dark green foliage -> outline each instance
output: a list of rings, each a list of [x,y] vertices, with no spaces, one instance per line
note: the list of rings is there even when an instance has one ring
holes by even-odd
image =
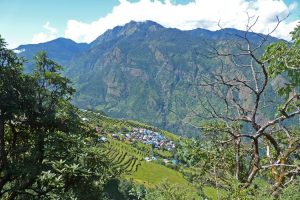
[[[145,199],[145,197],[148,192],[148,190],[142,185],[134,183],[130,180],[122,179],[118,180],[112,180],[106,185],[105,186],[105,196],[110,199],[117,200],[140,200]]]
[[[35,58],[35,68],[31,74],[23,74],[23,61],[16,56],[12,51],[6,49],[4,41],[0,37],[0,162],[0,195],[1,199],[97,199],[101,197],[103,186],[111,177],[118,175],[108,161],[100,146],[94,142],[97,137],[91,127],[82,123],[77,110],[69,101],[74,90],[70,85],[70,81],[60,75],[62,67],[48,58],[45,52],[39,53]]]
[[[214,54],[208,50],[216,48],[224,52],[228,49],[234,53],[239,53],[239,48],[245,48],[245,44],[232,35],[244,33],[233,30],[227,30],[231,35],[204,32],[200,30],[183,32],[178,30],[164,28],[154,23],[132,23],[107,32],[90,45],[90,49],[71,61],[66,74],[74,80],[78,90],[73,101],[76,105],[93,110],[102,110],[115,117],[138,119],[186,135],[193,131],[198,134],[199,129],[190,129],[185,124],[190,122],[199,125],[195,115],[214,118],[203,113],[209,102],[214,111],[222,114],[214,119],[201,123],[204,142],[181,140],[181,144],[174,153],[182,165],[174,167],[166,165],[182,172],[189,181],[198,187],[201,194],[206,193],[207,187],[212,188],[219,198],[230,199],[247,199],[298,198],[297,194],[291,192],[300,185],[294,179],[299,173],[299,132],[292,119],[299,109],[299,95],[295,95],[285,106],[292,93],[299,91],[299,42],[299,27],[292,33],[294,42],[290,44],[281,41],[268,47],[261,61],[252,66],[256,74],[254,83],[248,80],[254,72],[242,70],[238,67],[252,60],[246,56],[234,56],[239,65],[233,67],[233,62],[226,58],[223,63],[214,58],[207,59]],[[2,181],[13,172],[21,181],[7,180],[8,191],[4,195],[28,199],[30,195],[39,195],[44,198],[58,198],[67,199],[73,197],[95,199],[101,196],[104,187],[109,198],[122,199],[140,199],[193,199],[189,194],[191,189],[165,182],[150,191],[135,183],[115,180],[107,182],[115,171],[109,163],[118,169],[130,173],[138,170],[145,155],[158,153],[147,146],[136,143],[131,147],[124,143],[116,141],[103,152],[94,142],[98,139],[93,133],[95,126],[99,126],[102,134],[130,131],[131,127],[149,127],[138,123],[112,119],[100,114],[96,116],[90,112],[80,113],[84,116],[97,118],[90,127],[81,123],[76,111],[67,101],[73,92],[67,79],[63,78],[56,72],[62,69],[43,54],[38,56],[37,67],[32,76],[22,74],[22,61],[17,59],[13,53],[5,50],[11,61],[3,63],[12,69],[3,68],[0,74],[1,104],[0,122],[4,120],[5,126],[0,128],[0,132],[5,128],[6,138],[0,140],[1,163],[4,167]],[[220,93],[215,94],[207,88],[200,90],[197,86],[205,73],[209,79],[217,75],[212,71],[228,77],[227,81],[221,80]],[[4,145],[6,140],[9,145],[14,143],[16,133],[22,133],[22,141],[13,154],[8,154],[9,162],[18,161],[15,166],[10,167],[5,158],[5,151],[14,147]],[[258,94],[259,87],[264,89],[258,98],[257,111],[250,110],[256,99],[250,96],[251,91]],[[221,94],[230,98],[231,103],[237,103],[235,107],[228,107],[228,101],[222,103],[216,97]],[[261,36],[249,33],[249,38],[255,45]],[[33,181],[27,188],[22,187],[25,180],[32,177]],[[240,90],[240,86],[255,87],[256,82],[257,88],[250,91]],[[263,53],[261,49],[250,55],[257,58]],[[268,121],[278,116],[282,117],[269,126]],[[282,98],[273,99],[275,89]],[[287,134],[281,126],[285,125],[289,128]],[[235,119],[240,113],[244,114],[243,118]],[[288,116],[292,120],[281,124]],[[265,70],[260,74],[260,64]],[[264,88],[264,78],[269,81]],[[273,106],[268,108],[267,102],[271,102]],[[63,196],[59,192],[66,191]],[[278,141],[278,146],[273,140]]]
[[[207,156],[205,151],[205,147],[203,144],[203,142],[198,141],[194,139],[190,139],[192,140],[186,140],[182,141],[179,143],[179,147],[176,150],[176,154],[178,158],[178,160],[184,164],[186,164],[191,167],[195,166],[200,163],[201,160],[205,160],[206,155]]]
[[[135,184],[129,180],[121,179],[118,186],[119,191],[123,194],[125,198],[123,199],[133,200],[137,200],[144,199],[146,195],[148,192],[144,186],[143,185]]]
[[[269,66],[268,70],[269,70],[270,77],[274,78],[280,76],[286,77],[286,79],[283,83],[279,84],[277,90],[279,95],[288,98],[291,92],[295,91],[299,92],[300,78],[300,39],[299,35],[300,31],[300,26],[298,25],[293,32],[291,32],[293,43],[291,44],[281,41],[268,46],[264,55],[263,54],[263,59],[268,62]]]

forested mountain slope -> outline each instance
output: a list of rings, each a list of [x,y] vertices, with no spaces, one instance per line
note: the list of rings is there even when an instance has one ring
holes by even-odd
[[[91,108],[101,110],[114,117],[139,120],[182,135],[198,134],[198,130],[187,124],[191,122],[196,122],[197,118],[191,115],[192,111],[201,112],[199,108],[199,99],[202,95],[198,86],[203,75],[208,74],[222,64],[211,56],[214,48],[223,49],[228,45],[234,45],[241,40],[239,36],[243,36],[245,32],[233,29],[226,29],[214,32],[202,29],[183,31],[176,29],[166,28],[152,21],[144,22],[131,22],[123,26],[119,26],[107,31],[90,44],[77,44],[69,40],[61,39],[42,44],[20,46],[17,50],[21,51],[20,55],[30,59],[39,50],[49,50],[49,57],[66,67],[66,74],[73,82],[77,91],[73,103],[77,106],[83,108]],[[261,36],[254,33],[248,33],[247,37],[255,44],[261,40]],[[269,40],[276,41],[275,37]]]

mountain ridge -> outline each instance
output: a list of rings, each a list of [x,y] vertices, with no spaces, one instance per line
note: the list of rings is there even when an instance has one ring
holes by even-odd
[[[230,44],[235,44],[246,32],[233,29],[227,29],[216,31],[210,31],[203,29],[198,29],[187,31],[171,28],[166,28],[152,21],[140,22],[133,21],[123,26],[119,26],[107,31],[89,44],[85,44],[76,51],[70,51],[67,60],[60,61],[61,49],[57,49],[49,53],[49,57],[66,67],[65,75],[72,80],[77,91],[73,103],[81,108],[98,109],[102,110],[112,117],[138,120],[181,135],[187,135],[191,133],[197,134],[199,130],[188,126],[186,121],[190,118],[190,109],[199,109],[200,92],[193,86],[198,84],[201,74],[209,73],[219,65],[218,61],[202,56],[209,54],[211,45],[222,49],[228,40]],[[248,33],[254,44],[260,41],[262,35],[254,33]],[[31,50],[31,57],[26,50],[18,55],[28,58],[32,57],[35,52]]]
[[[175,28],[167,28],[163,26],[156,22],[150,20],[147,20],[143,21],[131,21],[122,26],[122,25],[117,26],[111,29],[106,30],[103,34],[99,35],[96,39],[89,43],[79,42],[79,43],[74,41],[74,40],[68,38],[60,37],[57,38],[46,42],[42,42],[37,44],[23,44],[12,50],[18,50],[22,49],[26,47],[30,47],[42,45],[50,45],[54,43],[64,41],[68,41],[74,44],[75,43],[79,45],[85,45],[94,46],[98,43],[94,43],[98,40],[107,42],[107,41],[111,40],[109,36],[111,34],[119,34],[119,32],[123,32],[127,29],[134,26],[139,27],[144,27],[149,28],[153,27],[153,31],[155,31],[155,29],[163,29],[176,30],[182,32],[190,33],[191,35],[203,37],[203,38],[208,37],[217,39],[220,39],[220,34],[221,35],[225,33],[225,35],[229,36],[230,35],[233,37],[245,35],[246,31],[241,30],[233,28],[227,28],[216,30],[214,31],[202,28],[197,28],[189,30],[182,30]],[[247,33],[251,36],[256,36],[260,37],[266,35],[259,33],[249,32]],[[270,36],[268,37],[272,39],[273,40],[277,40],[279,39],[274,37]],[[224,34],[221,38],[227,38],[229,37],[224,36]],[[112,37],[115,38],[117,37]],[[218,37],[219,34],[219,38]]]

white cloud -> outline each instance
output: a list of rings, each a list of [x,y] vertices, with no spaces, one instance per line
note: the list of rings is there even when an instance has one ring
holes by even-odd
[[[295,1],[293,2],[289,5],[289,9],[291,10],[295,10],[298,6],[298,3]]]
[[[58,32],[56,28],[50,26],[50,22],[48,21],[49,22],[45,22],[47,23],[43,25],[43,28],[47,30],[52,34],[56,34]]]
[[[297,7],[297,2],[288,5],[282,0],[232,0],[228,1],[224,0],[195,0],[185,5],[175,4],[170,0],[141,0],[137,2],[130,2],[126,0],[119,0],[119,4],[113,8],[112,12],[101,18],[91,23],[86,23],[74,20],[69,20],[65,32],[65,37],[72,39],[78,42],[90,42],[107,30],[119,25],[123,25],[131,20],[138,21],[152,20],[157,22],[166,27],[179,28],[177,29],[188,30],[198,28],[204,28],[212,30],[219,29],[218,22],[221,22],[222,27],[227,27],[241,29],[245,29],[248,17],[247,13],[251,16],[259,16],[259,20],[255,26],[255,31],[265,33],[271,30],[276,24],[276,16],[281,18],[287,16],[289,12]],[[289,32],[297,25],[295,21],[288,22],[284,21],[278,29],[273,35],[282,38],[289,39]]]
[[[46,32],[42,32],[35,34],[34,35],[32,39],[31,43],[36,44],[46,42],[54,39],[58,37],[57,36],[58,30],[55,28],[50,26],[50,22],[46,22],[43,26],[43,28],[44,28]]]
[[[21,50],[14,49],[13,51],[17,54],[24,52],[25,52],[25,49],[19,49]]]

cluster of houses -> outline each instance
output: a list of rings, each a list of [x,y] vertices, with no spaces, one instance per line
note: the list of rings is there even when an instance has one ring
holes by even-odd
[[[134,129],[130,132],[125,134],[121,133],[114,134],[116,133],[111,134],[112,138],[116,140],[124,140],[125,138],[132,142],[135,141],[141,142],[148,145],[152,145],[154,148],[163,149],[170,151],[174,149],[175,149],[176,146],[173,140],[168,139],[163,135],[159,133],[149,130],[142,128],[132,128]],[[102,137],[97,140],[100,142],[107,142],[107,138],[106,138],[102,136]],[[96,131],[100,128],[96,127]]]
[[[165,149],[169,151],[173,150],[175,147],[175,143],[171,140],[168,139],[163,135],[159,133],[149,130],[142,128],[133,128],[132,132],[126,134],[127,139],[131,141],[139,141],[145,144],[152,145],[153,147],[161,149]]]

